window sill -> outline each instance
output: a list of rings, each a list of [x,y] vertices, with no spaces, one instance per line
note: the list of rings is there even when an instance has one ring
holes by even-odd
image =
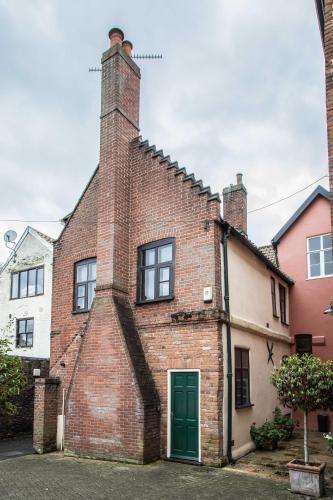
[[[277,314],[273,314],[273,318],[278,319],[279,319],[279,316]]]
[[[306,281],[310,281],[318,279],[331,278],[333,277],[333,275],[331,274],[329,275],[323,275],[311,277],[309,275],[308,278],[307,277]]]
[[[72,314],[77,315],[75,314],[89,313],[90,311],[90,309],[85,309],[87,310],[74,310],[73,309]]]
[[[34,347],[32,346],[16,346],[16,349],[31,349]]]
[[[281,320],[281,324],[284,326],[289,327],[290,325],[290,324],[286,322]]]
[[[237,410],[241,409],[250,408],[254,406],[254,404],[250,403],[247,404],[238,406],[235,406],[236,411]]]
[[[160,302],[166,302],[174,300],[174,296],[168,296],[170,297],[165,297],[152,300],[146,301],[139,301],[139,300],[135,302],[135,305],[139,305],[137,306],[152,304]]]
[[[44,291],[43,293],[41,293],[29,296],[23,297],[15,297],[17,298],[10,297],[10,299],[8,300],[15,301],[13,300],[18,300],[29,299],[42,296],[44,295]]]

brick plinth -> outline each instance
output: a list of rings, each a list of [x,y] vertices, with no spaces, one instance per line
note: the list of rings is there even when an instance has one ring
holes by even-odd
[[[36,379],[35,386],[34,426],[33,439],[33,447],[35,452],[40,454],[46,452],[56,450],[57,414],[59,380],[50,378],[42,378],[40,379]]]

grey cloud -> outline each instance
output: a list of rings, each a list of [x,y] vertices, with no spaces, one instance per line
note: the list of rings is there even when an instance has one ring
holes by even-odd
[[[218,191],[233,181],[237,172],[242,170],[249,194],[249,208],[256,208],[302,187],[327,171],[323,57],[313,0],[283,0],[269,3],[265,0],[155,1],[148,0],[123,2],[106,0],[78,2],[39,0],[32,2],[0,0],[0,43],[3,48],[1,66],[0,118],[1,176],[0,218],[58,219],[72,209],[98,161],[100,90],[100,74],[88,72],[88,66],[99,66],[101,53],[108,45],[107,32],[112,25],[120,25],[138,53],[163,53],[162,61],[141,61],[142,79],[141,122],[142,134]],[[259,243],[266,243],[308,193],[303,193],[284,203],[250,216],[250,236]],[[56,234],[60,227],[54,224],[35,224],[36,228]],[[11,225],[21,231],[25,224]],[[8,227],[1,223],[0,230]]]

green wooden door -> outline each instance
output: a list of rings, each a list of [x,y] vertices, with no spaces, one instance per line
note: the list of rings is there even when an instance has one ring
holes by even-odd
[[[198,395],[198,372],[173,372],[171,375],[171,457],[181,459],[193,460],[197,461],[199,458],[199,418]]]

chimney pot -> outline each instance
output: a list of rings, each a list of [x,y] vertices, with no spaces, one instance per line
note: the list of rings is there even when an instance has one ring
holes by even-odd
[[[110,46],[112,47],[118,44],[121,45],[124,39],[124,34],[122,30],[116,27],[114,28],[112,28],[109,32]]]
[[[124,40],[122,44],[122,47],[126,54],[130,57],[132,56],[132,54],[133,44],[129,41],[128,40]]]
[[[242,173],[238,173],[236,176],[237,180],[237,185],[243,184],[242,183],[242,179],[243,175]]]

